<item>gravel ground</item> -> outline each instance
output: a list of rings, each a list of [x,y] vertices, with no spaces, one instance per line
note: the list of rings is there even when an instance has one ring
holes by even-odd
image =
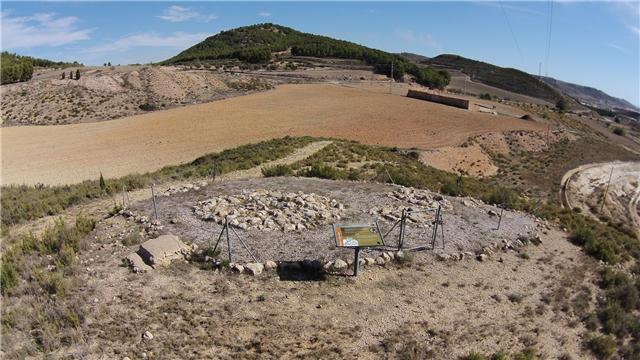
[[[222,195],[235,195],[246,189],[262,189],[292,192],[314,193],[334,199],[346,205],[346,211],[341,223],[368,223],[376,218],[368,212],[375,207],[411,207],[416,205],[390,197],[390,193],[403,187],[391,185],[304,178],[281,177],[249,179],[215,183],[198,190],[157,198],[158,217],[164,227],[163,232],[176,234],[186,241],[203,246],[215,242],[222,229],[222,225],[201,220],[193,211],[193,206],[199,201]],[[477,252],[495,242],[499,244],[503,240],[513,241],[521,234],[535,234],[536,224],[534,217],[520,212],[504,211],[501,227],[495,231],[499,217],[488,214],[490,210],[500,213],[498,208],[470,199],[443,197],[443,212],[445,243],[442,249],[442,238],[440,233],[435,251],[444,253]],[[235,229],[261,263],[268,260],[283,261],[310,259],[332,260],[338,257],[347,259],[353,256],[352,250],[336,248],[331,224],[327,223],[314,230],[285,232]],[[435,215],[434,209],[426,209],[426,222],[408,224],[405,237],[404,247],[431,246],[431,221]],[[252,260],[231,232],[232,260],[240,263]],[[153,218],[153,208],[150,200],[135,206],[132,211]],[[398,232],[398,227],[384,239],[388,246],[397,246]],[[379,224],[382,232],[386,233],[393,225],[393,221],[381,218]],[[361,255],[365,257],[374,255],[381,249],[368,249]],[[221,241],[221,249],[225,255],[227,251],[226,244]]]

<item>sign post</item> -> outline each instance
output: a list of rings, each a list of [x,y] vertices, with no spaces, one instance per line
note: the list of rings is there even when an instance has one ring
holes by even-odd
[[[354,276],[358,275],[359,270],[360,250],[364,247],[371,247],[384,246],[384,239],[377,222],[373,222],[368,224],[351,224],[347,225],[337,224],[333,225],[336,246],[341,247],[354,249]]]

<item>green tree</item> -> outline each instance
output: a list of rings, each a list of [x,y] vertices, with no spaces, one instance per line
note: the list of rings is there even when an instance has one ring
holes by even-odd
[[[567,105],[566,101],[562,98],[556,102],[556,109],[561,113],[566,111],[567,109]]]
[[[80,71],[78,68],[76,71],[76,80],[79,80],[80,78]]]
[[[73,73],[71,70],[69,74],[69,79],[73,79]]]
[[[67,73],[63,71],[61,78],[63,81],[65,78],[66,74]]]

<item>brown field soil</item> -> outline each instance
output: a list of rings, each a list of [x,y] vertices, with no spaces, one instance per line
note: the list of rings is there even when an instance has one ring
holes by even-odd
[[[468,137],[488,132],[518,130],[539,130],[545,128],[543,124],[511,118],[476,113],[419,100],[326,84],[307,84],[303,85],[283,85],[274,90],[215,102],[161,111],[104,122],[55,126],[27,126],[0,129],[2,141],[2,183],[53,184],[73,183],[98,177],[101,171],[105,177],[115,177],[137,172],[152,171],[166,165],[189,161],[202,154],[275,137],[306,135],[357,140],[365,143],[425,149],[462,144]]]
[[[492,162],[490,158],[478,144],[465,147],[445,147],[433,150],[429,150],[422,153],[420,158],[423,163],[441,170],[457,173],[466,173],[475,177],[489,177],[495,175],[499,168]]]

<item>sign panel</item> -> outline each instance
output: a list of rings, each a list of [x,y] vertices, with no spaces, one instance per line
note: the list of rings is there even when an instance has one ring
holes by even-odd
[[[334,224],[334,233],[336,241],[336,245],[339,247],[364,247],[383,246],[384,242],[383,237],[378,226],[377,222],[366,224],[349,224],[351,225]]]

